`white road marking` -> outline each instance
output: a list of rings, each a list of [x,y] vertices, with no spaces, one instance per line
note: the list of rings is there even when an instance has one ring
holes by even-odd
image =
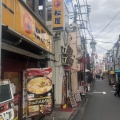
[[[112,91],[110,92],[114,92],[116,91]]]
[[[103,92],[103,94],[106,94],[106,92]]]
[[[104,93],[102,92],[92,92],[95,93]]]
[[[95,93],[99,93],[106,94],[106,92],[92,92]]]

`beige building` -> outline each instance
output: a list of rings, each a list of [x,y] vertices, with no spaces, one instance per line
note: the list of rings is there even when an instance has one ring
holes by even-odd
[[[73,23],[74,26],[76,26],[75,29],[77,30],[74,32],[69,33],[71,34],[72,40],[70,42],[70,46],[73,50],[73,54],[72,58],[74,61],[72,67],[73,70],[71,70],[71,77],[72,91],[75,91],[79,89],[80,82],[78,80],[78,71],[80,71],[80,65],[79,61],[82,55],[81,45],[80,32],[80,31],[77,27],[77,25],[78,24]]]

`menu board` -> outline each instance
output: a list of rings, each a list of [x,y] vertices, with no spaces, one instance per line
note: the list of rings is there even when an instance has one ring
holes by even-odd
[[[70,98],[70,100],[72,107],[76,107],[77,105],[74,95],[75,94],[71,94],[69,98]]]
[[[27,99],[28,104],[27,106],[28,116],[32,116],[37,115],[42,113],[43,114],[47,114],[52,112],[52,68],[46,68],[42,69],[35,68],[31,69],[27,69],[26,74],[27,72],[27,80],[26,78],[27,84]]]
[[[74,94],[76,101],[77,102],[81,101],[80,91],[78,89],[77,92],[76,90]]]
[[[52,101],[51,96],[46,97],[32,99],[29,99],[28,106],[28,114],[29,116],[33,116],[39,114],[40,112],[44,114],[50,113],[52,109],[52,105],[51,107],[52,103]]]

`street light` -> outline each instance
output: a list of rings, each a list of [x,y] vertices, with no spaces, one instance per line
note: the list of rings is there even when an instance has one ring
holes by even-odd
[[[95,49],[96,42],[95,41],[91,41],[90,43],[90,47],[93,49]]]

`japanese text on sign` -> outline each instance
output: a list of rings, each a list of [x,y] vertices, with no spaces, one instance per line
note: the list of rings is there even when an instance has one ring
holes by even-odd
[[[53,7],[52,12],[52,22],[53,30],[63,30],[64,26],[64,19],[63,21],[64,13],[64,0],[53,0],[52,3],[52,9]]]

